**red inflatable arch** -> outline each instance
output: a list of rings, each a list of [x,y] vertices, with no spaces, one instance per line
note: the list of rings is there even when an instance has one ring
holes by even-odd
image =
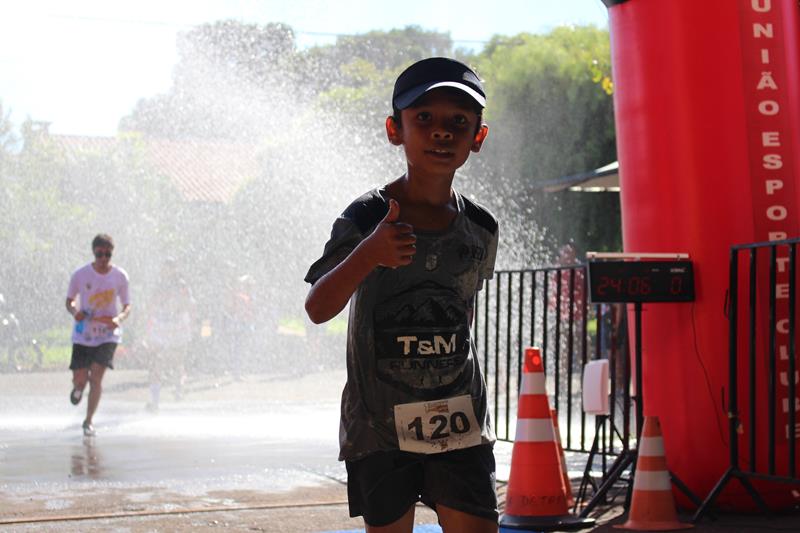
[[[643,381],[645,414],[660,416],[669,466],[702,500],[728,468],[728,423],[722,400],[728,377],[728,326],[725,311],[730,245],[800,236],[798,161],[800,153],[800,5],[794,0],[604,0],[609,10],[616,125],[620,170],[624,247],[626,252],[688,252],[695,265],[696,303],[644,305],[643,321]],[[749,496],[734,481],[717,500],[720,504],[752,505]],[[784,505],[792,499],[789,486],[768,486],[764,498],[769,504]]]

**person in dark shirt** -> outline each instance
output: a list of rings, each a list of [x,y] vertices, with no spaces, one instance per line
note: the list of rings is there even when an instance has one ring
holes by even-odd
[[[474,295],[493,274],[498,236],[498,222],[487,209],[461,195],[452,187],[456,172],[473,152],[479,151],[489,131],[482,119],[486,93],[475,71],[455,60],[436,57],[414,63],[397,78],[392,98],[393,114],[385,120],[388,141],[404,150],[408,168],[401,177],[356,199],[335,222],[321,258],[311,266],[305,279],[312,284],[305,305],[309,318],[317,324],[331,320],[350,302],[347,351],[347,380],[341,401],[340,459],[347,463],[350,516],[363,516],[368,530],[411,532],[415,505],[419,500],[436,510],[444,531],[496,532],[498,515],[495,487],[494,436],[487,407],[486,386],[471,337]]]

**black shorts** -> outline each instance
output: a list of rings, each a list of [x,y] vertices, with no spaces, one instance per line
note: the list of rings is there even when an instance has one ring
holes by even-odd
[[[350,517],[363,516],[366,523],[371,526],[383,526],[398,521],[418,500],[435,510],[437,504],[494,521],[498,521],[497,498],[495,487],[495,462],[492,444],[478,446],[436,454],[422,454],[399,451],[376,452],[356,461],[346,461],[348,476],[348,494]]]
[[[73,344],[72,356],[69,368],[73,370],[89,368],[92,363],[97,363],[113,370],[113,357],[118,343],[105,343],[95,347],[78,344]]]

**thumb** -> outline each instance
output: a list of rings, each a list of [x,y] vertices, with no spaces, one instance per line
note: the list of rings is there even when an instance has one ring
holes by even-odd
[[[389,199],[389,210],[385,217],[384,216],[383,222],[390,223],[396,222],[399,218],[400,208],[399,203],[394,199]]]

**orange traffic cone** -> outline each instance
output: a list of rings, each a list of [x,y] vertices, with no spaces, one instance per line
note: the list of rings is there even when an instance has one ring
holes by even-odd
[[[561,438],[558,422],[558,414],[556,409],[550,409],[551,417],[553,421],[555,436],[559,451],[563,478],[564,481],[566,498],[568,507],[571,508],[575,505],[575,502],[570,479],[568,473],[566,460]]]
[[[545,378],[541,356],[537,348],[526,348],[518,408],[516,434],[512,453],[511,470],[507,488],[504,513],[499,523],[502,527],[517,529],[556,530],[571,530],[594,526],[594,520],[570,515],[568,511],[567,499],[555,431],[545,387]]]
[[[634,475],[632,499],[628,519],[624,524],[613,527],[625,529],[651,531],[666,531],[695,527],[691,524],[679,522],[673,497],[670,478],[666,463],[662,434],[658,418],[646,415],[639,444],[635,474]]]

